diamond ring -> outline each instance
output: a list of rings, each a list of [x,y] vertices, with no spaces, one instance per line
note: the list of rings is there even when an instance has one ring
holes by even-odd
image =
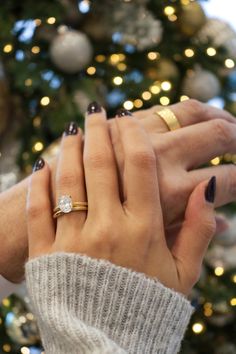
[[[58,200],[58,205],[54,208],[53,213],[54,211],[53,217],[56,218],[64,214],[67,214],[73,211],[87,211],[88,209],[88,203],[86,202],[73,202],[71,196],[67,195],[62,195],[64,196],[60,196]]]

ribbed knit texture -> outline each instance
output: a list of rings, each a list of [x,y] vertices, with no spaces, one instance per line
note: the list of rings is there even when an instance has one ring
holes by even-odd
[[[174,354],[180,350],[180,345],[193,310],[189,302],[181,295],[165,287],[155,279],[122,267],[114,265],[108,261],[93,259],[84,255],[63,253],[43,256],[30,261],[26,265],[26,280],[29,293],[40,330],[46,354],[75,354],[99,353],[103,354],[114,353],[128,353],[143,354],[147,353]]]

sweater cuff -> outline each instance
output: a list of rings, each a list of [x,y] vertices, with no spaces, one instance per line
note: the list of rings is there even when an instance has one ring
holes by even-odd
[[[115,265],[108,261],[95,259],[79,254],[58,253],[50,255],[46,255],[29,261],[26,265],[26,277],[29,293],[36,312],[44,323],[47,322],[46,316],[59,323],[63,322],[63,312],[70,313],[72,317],[76,317],[85,324],[101,331],[109,338],[130,353],[158,353],[173,354],[179,351],[181,342],[190,319],[193,309],[188,300],[178,293],[164,286],[157,280],[140,273]],[[58,305],[61,310],[59,316],[55,310]]]

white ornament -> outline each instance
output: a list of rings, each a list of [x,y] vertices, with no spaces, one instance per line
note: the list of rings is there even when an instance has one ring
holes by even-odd
[[[216,48],[222,46],[226,49],[228,53],[230,58],[235,59],[236,59],[236,33],[235,31],[228,23],[216,18],[210,18],[212,19],[208,19],[206,23],[198,33],[197,38],[197,40],[203,43],[207,43],[210,41],[212,45],[216,47]]]
[[[92,56],[92,48],[88,38],[84,33],[78,31],[72,30],[67,30],[62,33],[59,33],[53,40],[51,44],[50,51],[50,55],[52,60],[57,67],[61,70],[68,73],[74,73],[85,68],[91,60]]]
[[[213,98],[219,94],[221,89],[219,81],[215,75],[209,71],[198,68],[193,71],[189,71],[183,81],[182,92],[192,98],[194,98],[204,102],[206,102]]]

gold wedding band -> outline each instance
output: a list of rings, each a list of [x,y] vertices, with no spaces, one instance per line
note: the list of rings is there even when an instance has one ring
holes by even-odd
[[[172,131],[181,128],[181,126],[177,118],[173,112],[170,109],[166,108],[160,111],[155,111],[155,114],[162,118],[162,119],[165,123],[170,131]]]
[[[88,207],[86,206],[79,206],[75,207],[72,207],[71,212],[74,211],[87,211],[88,209]],[[59,210],[55,212],[54,211],[53,218],[57,218],[58,217],[67,214],[65,213],[60,210]]]

